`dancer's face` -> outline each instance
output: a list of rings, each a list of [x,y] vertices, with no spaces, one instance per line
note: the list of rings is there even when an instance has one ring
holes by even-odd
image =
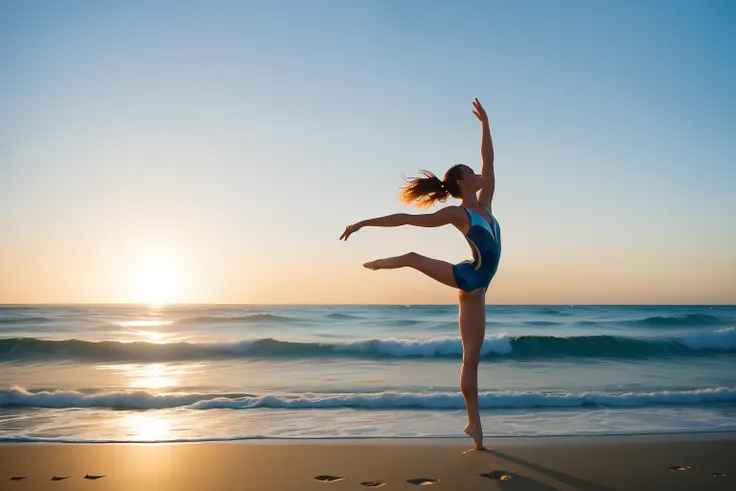
[[[481,175],[474,172],[473,169],[467,166],[463,165],[462,168],[463,177],[462,178],[462,186],[472,192],[476,192],[482,188],[483,181]]]

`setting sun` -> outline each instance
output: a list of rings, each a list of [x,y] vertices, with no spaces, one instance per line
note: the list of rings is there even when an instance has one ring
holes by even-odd
[[[176,301],[180,286],[178,273],[171,265],[169,261],[158,259],[160,260],[150,261],[138,272],[136,287],[137,302],[159,305]]]

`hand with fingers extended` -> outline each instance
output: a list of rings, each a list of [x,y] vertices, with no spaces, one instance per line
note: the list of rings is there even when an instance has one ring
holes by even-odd
[[[473,102],[474,109],[473,112],[474,114],[482,123],[487,124],[488,122],[488,118],[486,113],[479,100],[476,97]]]
[[[341,235],[339,240],[347,240],[350,235],[355,232],[356,232],[362,228],[362,226],[360,222],[359,223],[348,225],[342,235]]]

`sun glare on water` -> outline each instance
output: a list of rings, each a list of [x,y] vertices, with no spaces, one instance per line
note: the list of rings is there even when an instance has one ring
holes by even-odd
[[[143,412],[134,412],[126,414],[123,418],[123,428],[124,426],[128,437],[138,441],[151,441],[164,440],[171,437],[171,428],[168,420],[153,413]]]

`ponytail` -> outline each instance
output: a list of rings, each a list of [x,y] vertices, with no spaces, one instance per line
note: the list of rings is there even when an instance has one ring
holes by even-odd
[[[407,184],[402,187],[400,191],[400,200],[406,204],[414,204],[420,208],[428,208],[437,202],[443,202],[451,195],[444,182],[432,173],[426,170],[420,172],[426,177],[419,177],[408,180],[405,177]]]

